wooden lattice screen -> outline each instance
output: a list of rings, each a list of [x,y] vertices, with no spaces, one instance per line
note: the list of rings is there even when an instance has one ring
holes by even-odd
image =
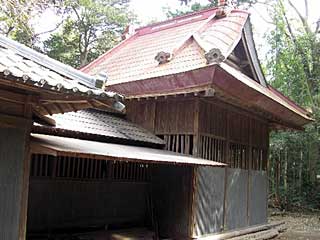
[[[167,134],[163,135],[159,135],[159,137],[163,139],[166,145],[166,150],[167,150],[180,153],[192,155],[193,151],[193,135],[187,134]]]
[[[122,161],[110,161],[87,158],[83,158],[64,156],[59,156],[57,157],[49,155],[39,154],[32,154],[30,176],[35,177],[53,178],[62,179],[70,179],[88,181],[110,180],[115,181],[123,181],[146,182],[150,180],[149,167],[147,164],[138,163]]]
[[[200,139],[199,143],[200,147],[199,152],[199,156],[202,158],[211,160],[219,162],[223,162],[225,158],[225,140],[220,138],[209,136],[200,135]]]

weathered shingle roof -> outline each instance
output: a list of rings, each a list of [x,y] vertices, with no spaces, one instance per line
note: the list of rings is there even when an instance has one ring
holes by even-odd
[[[98,142],[71,138],[67,138],[59,136],[53,136],[38,134],[31,134],[31,152],[35,153],[44,146],[45,151],[55,152],[55,154],[72,156],[86,155],[90,157],[109,160],[113,160],[131,162],[140,162],[148,164],[162,164],[185,165],[195,166],[193,165],[217,167],[226,167],[227,165],[223,163],[212,161],[172,152],[163,150],[143,147],[132,146]]]
[[[162,140],[147,130],[118,116],[102,111],[94,109],[89,109],[87,110],[82,110],[77,112],[73,112],[62,114],[55,114],[50,117],[55,120],[57,126],[53,127],[42,127],[42,131],[39,130],[39,127],[36,127],[36,131],[45,132],[46,129],[49,134],[59,133],[57,134],[62,135],[64,134],[61,132],[67,132],[64,130],[72,131],[79,134],[87,134],[94,135],[98,137],[104,138],[108,140],[112,139],[125,140],[128,145],[131,142],[135,142],[148,143],[160,145],[164,144],[163,140]]]
[[[276,93],[266,84],[255,49],[248,12],[239,10],[232,10],[222,17],[219,13],[220,8],[214,8],[179,17],[138,29],[132,36],[82,69],[84,72],[94,74],[104,70],[108,75],[107,88],[121,93],[130,98],[146,98],[167,95],[184,94],[192,92],[205,92],[208,88],[212,88],[228,101],[234,100],[244,108],[248,108],[248,106],[268,119],[286,126],[300,127],[312,121],[308,112],[284,97],[279,97],[280,93]],[[241,67],[242,62],[248,65],[250,70],[245,70]]]
[[[121,97],[113,92],[106,92],[96,87],[96,84],[101,84],[98,80],[80,71],[46,56],[12,40],[0,35],[0,74],[7,78],[29,86],[38,87],[47,90],[76,95],[96,97],[101,99],[108,98]]]
[[[213,50],[219,50],[221,54],[219,61],[227,58],[241,38],[242,30],[248,17],[248,13],[244,11],[234,10],[225,18],[216,18],[216,8],[204,11],[177,18],[149,26],[138,29],[135,34],[110,51],[103,55],[95,61],[83,68],[82,71],[93,74],[103,71],[107,72],[109,77],[106,85],[111,85],[161,76],[184,72],[208,66],[208,60],[207,55]],[[164,64],[160,64],[154,59],[159,52],[165,52],[170,54],[170,61]]]

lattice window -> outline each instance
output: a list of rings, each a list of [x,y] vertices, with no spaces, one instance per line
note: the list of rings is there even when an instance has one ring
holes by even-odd
[[[59,178],[83,179],[102,179],[105,177],[106,173],[106,161],[94,159],[86,158],[80,158],[63,156],[59,156],[56,160],[56,172],[55,176]]]
[[[109,162],[110,172],[110,179],[117,181],[122,181],[141,182],[148,182],[150,179],[150,170],[148,165],[146,164],[129,162],[115,161],[113,162]]]
[[[266,170],[267,155],[267,151],[263,149],[257,148],[253,147],[255,148],[252,148],[252,169],[255,170]]]
[[[181,134],[168,134],[166,135],[159,135],[159,137],[163,139],[165,142],[166,146],[166,150],[191,155],[193,154],[193,135]]]
[[[148,164],[120,161],[110,161],[87,158],[80,158],[65,156],[60,156],[56,157],[50,155],[32,154],[31,164],[30,177],[44,177],[69,179],[73,180],[92,181],[101,180],[122,181],[145,182],[150,181],[150,170]]]
[[[55,157],[50,155],[38,154],[33,154],[31,159],[30,172],[30,176],[35,177],[51,177],[52,175],[53,168],[54,164],[54,161]]]
[[[200,137],[199,156],[202,158],[211,160],[219,162],[224,162],[225,160],[225,140],[209,136],[207,136],[201,135]]]
[[[229,166],[233,168],[249,169],[248,168],[249,159],[248,156],[248,146],[242,144],[234,143],[230,143],[229,148],[229,160],[230,158]]]

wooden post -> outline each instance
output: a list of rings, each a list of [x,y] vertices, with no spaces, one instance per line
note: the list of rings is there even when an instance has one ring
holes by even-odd
[[[200,149],[199,142],[199,137],[200,139],[199,133],[200,109],[200,102],[198,96],[195,100],[194,118],[194,127],[193,132],[194,136],[193,141],[193,156],[198,157],[199,153],[199,147]]]
[[[248,180],[247,191],[247,224],[249,227],[250,223],[250,201],[251,185],[252,187],[251,180],[252,160],[252,156],[253,148],[252,143],[253,145],[252,136],[254,130],[252,126],[252,119],[249,119],[249,144],[248,155],[248,159],[247,161],[249,162],[248,167],[248,177],[247,182]]]
[[[225,158],[223,162],[230,164],[230,132],[229,128],[230,124],[230,116],[228,111],[226,115],[227,119],[226,133],[225,150]],[[227,196],[228,178],[228,167],[226,167],[225,170],[225,181],[224,192],[224,196],[223,215],[223,230],[226,231],[227,219],[226,217],[227,213],[226,211],[227,207]]]
[[[225,167],[225,179],[224,190],[224,194],[223,211],[223,231],[224,231],[228,230],[226,228],[227,223],[226,220],[227,222],[226,215],[227,213],[226,212],[227,202],[226,204],[227,198],[227,194],[228,178],[228,169],[229,168]]]
[[[26,119],[30,119],[27,124],[26,126],[25,133],[24,156],[23,160],[22,173],[22,183],[21,204],[20,202],[21,210],[20,215],[19,236],[19,240],[22,240],[26,238],[27,226],[27,221],[28,199],[29,188],[30,170],[31,157],[30,148],[30,136],[31,130],[33,123],[31,119],[32,119],[32,106],[31,102],[33,96],[29,95],[26,98],[26,102],[24,110],[24,116]]]
[[[32,117],[31,97],[27,96],[24,102],[24,104],[17,116],[1,114],[0,119],[0,202],[0,239],[7,240],[24,240],[26,236],[27,208],[28,204],[30,157],[30,134],[32,123],[31,117]],[[11,102],[6,102],[7,109],[11,109]]]
[[[193,139],[193,153],[192,151],[193,156],[198,157],[200,148],[201,147],[199,143],[200,139],[199,133],[200,109],[200,101],[198,97],[195,100],[194,105],[195,103],[194,110],[194,118]],[[190,228],[189,236],[192,236],[194,233],[194,223],[195,225],[194,218],[194,207],[195,201],[196,183],[197,179],[198,169],[197,167],[193,167],[192,170],[192,179],[191,198],[190,225],[189,230]]]

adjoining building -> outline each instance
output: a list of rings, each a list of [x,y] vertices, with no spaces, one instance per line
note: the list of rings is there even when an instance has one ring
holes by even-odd
[[[159,223],[158,230],[160,237],[176,239],[201,239],[219,233],[266,223],[267,219],[268,178],[267,180],[269,136],[270,131],[278,129],[293,129],[302,130],[303,126],[312,121],[309,113],[269,85],[264,78],[254,44],[248,12],[222,6],[178,17],[131,31],[123,42],[83,68],[83,72],[95,75],[101,72],[107,73],[106,90],[119,92],[125,96],[127,109],[127,119],[149,130],[165,141],[167,150],[227,164],[227,168],[217,168],[194,166],[190,172],[183,173],[188,183],[183,192],[189,193],[189,208],[181,208],[181,199],[172,200],[170,208],[160,208],[159,217],[168,220]],[[172,214],[185,217],[183,222],[178,221]],[[166,196],[168,202],[171,196],[169,191],[165,191]]]
[[[97,79],[51,59],[7,38],[0,36],[0,193],[0,239],[10,240],[15,239],[25,239],[27,214],[30,155],[30,135],[32,127],[34,121],[48,125],[54,125],[53,121],[46,114],[62,113],[86,108],[92,105],[114,110],[113,105],[121,106],[122,96],[117,94],[100,90],[96,86],[102,82]]]
[[[184,211],[184,215],[175,215],[173,201],[177,201],[182,209],[188,209],[190,200],[188,175],[194,166],[207,166],[224,167],[224,164],[162,150],[164,143],[161,139],[144,129],[127,121],[122,117],[99,110],[91,109],[73,113],[57,114],[50,117],[56,122],[56,127],[40,125],[34,126],[31,141],[31,151],[32,155],[30,169],[28,216],[27,226],[29,239],[35,239],[40,236],[61,237],[66,235],[70,238],[84,234],[90,239],[100,236],[105,236],[101,239],[113,239],[114,234],[124,234],[131,229],[135,229],[135,234],[143,234],[146,239],[154,239],[157,233],[157,225],[168,224],[168,221],[179,222],[185,222],[188,218],[188,211]],[[161,216],[161,211],[171,211],[170,215]]]
[[[86,232],[87,238],[112,238],[124,234],[136,237],[142,234],[145,239],[153,239],[158,233],[158,225],[168,224],[169,222],[186,224],[189,218],[189,211],[174,212],[174,202],[179,202],[180,209],[188,209],[191,202],[189,184],[191,173],[194,166],[225,167],[225,164],[163,150],[164,142],[149,131],[124,119],[123,97],[117,93],[100,90],[105,80],[99,75],[95,78],[71,68],[4,37],[0,36],[0,133],[0,238],[5,240],[22,239],[73,239]]]

